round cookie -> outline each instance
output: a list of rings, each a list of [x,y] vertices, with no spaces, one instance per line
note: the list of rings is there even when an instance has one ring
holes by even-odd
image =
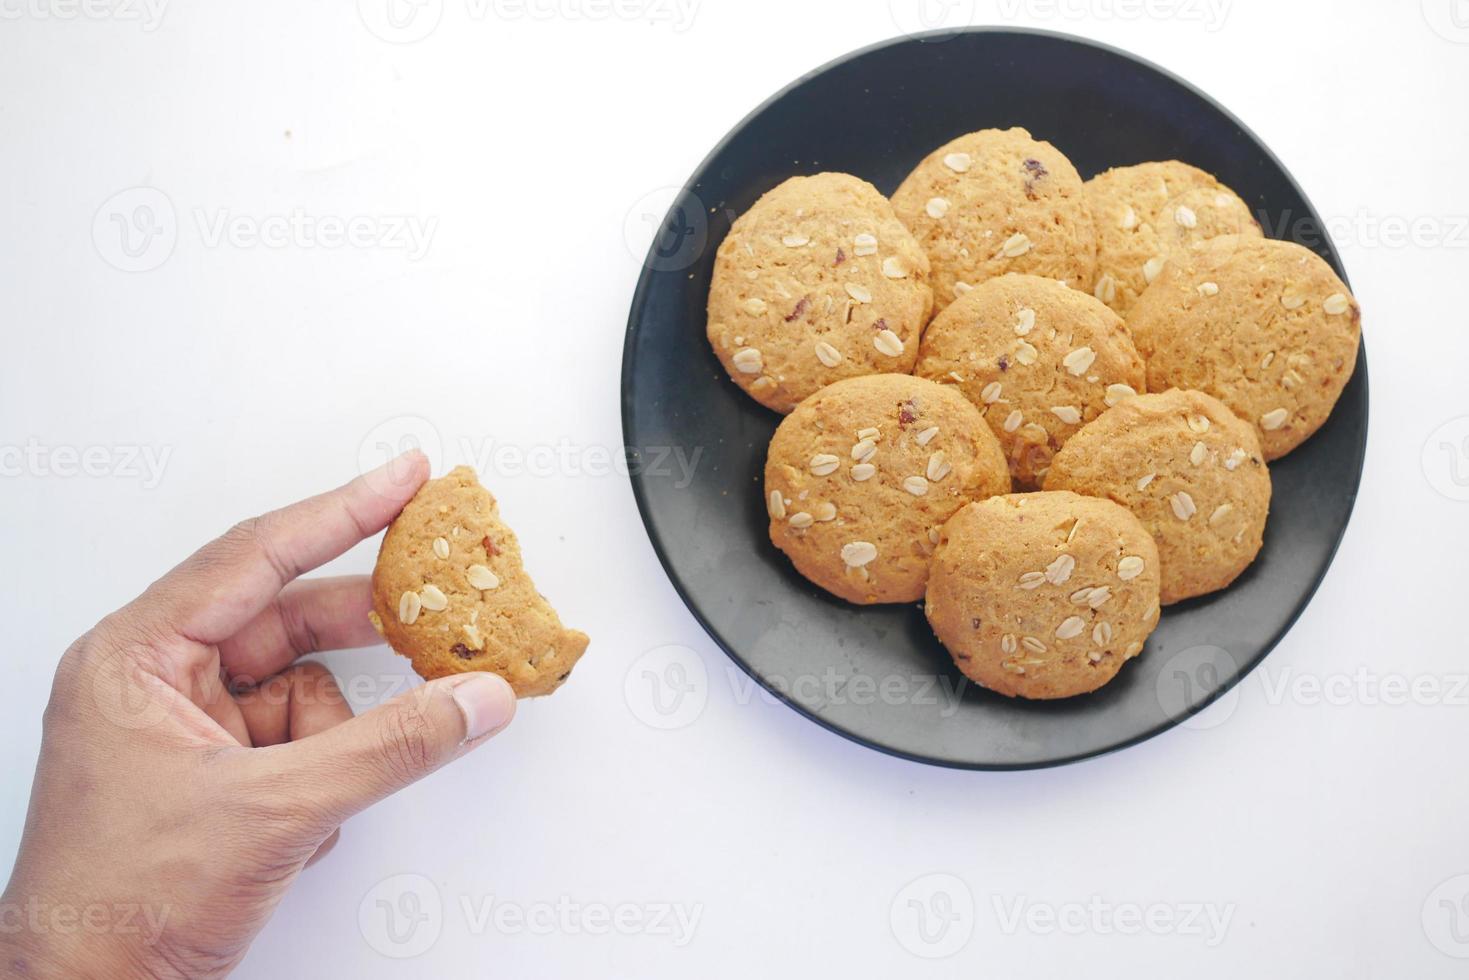
[[[1145,367],[1122,320],[1097,299],[1048,278],[1010,274],[984,282],[945,309],[924,332],[916,375],[956,386],[982,411],[1004,450],[1013,478],[1020,489],[1038,486],[1055,452],[1085,423],[1095,418],[1109,406],[1144,389]]]
[[[1113,679],[1125,661],[1139,654],[1159,619],[1159,563],[1155,543],[1131,512],[1109,501],[1061,491],[1000,496],[964,507],[944,525],[932,563],[924,610],[934,631],[966,677],[1002,695],[1041,699],[1062,698],[1093,691]]]
[[[836,382],[803,401],[779,426],[770,444],[765,470],[765,494],[772,542],[789,556],[799,573],[833,594],[857,604],[917,601],[923,595],[929,560],[940,524],[966,503],[1011,489],[1001,449],[976,409],[956,391],[907,375],[877,375]]]
[[[426,482],[386,531],[372,578],[373,609],[368,618],[396,652],[411,659],[414,670],[427,680],[465,671],[489,671],[501,675],[520,697],[546,695],[561,685],[590,642],[586,634],[564,628],[555,611],[537,591],[523,567],[517,538],[501,520],[494,497],[478,483],[473,469],[460,466],[442,478]]]
[[[1124,315],[1172,258],[1198,243],[1227,233],[1259,238],[1262,232],[1246,204],[1233,191],[1207,172],[1178,161],[1161,161],[1111,169],[1085,182],[1085,193],[1097,230],[1097,276],[1093,295]]]
[[[891,199],[896,213],[918,239],[931,260],[936,309],[942,309],[969,288],[1008,272],[1031,273],[1061,280],[1076,288],[1091,291],[1095,272],[1095,230],[1078,173],[1068,159],[1051,144],[1033,139],[1023,128],[984,130],[961,136],[929,154],[903,182]]]
[[[735,222],[717,251],[708,301],[707,337],[732,380],[762,404],[784,414],[823,386],[845,378],[885,372],[911,373],[921,332],[932,311],[928,259],[881,193],[865,181],[840,172],[790,178],[764,195]]]
[[[1133,512],[1156,541],[1161,562],[1161,603],[1168,604],[1228,587],[1260,551],[1271,495],[1271,481],[1255,431],[1216,399],[1197,391],[1174,390],[1127,399],[1081,430],[1055,458],[1045,484],[1048,490],[1068,490],[1115,501]]]
[[[1360,307],[1326,261],[1304,247],[1285,241],[1224,236],[1204,243],[1171,263],[1132,309],[1127,322],[1148,365],[1148,389],[1159,391],[1172,387],[1196,389],[1217,397],[1258,430],[1266,460],[1278,459],[1299,445],[1325,422],[1354,370],[1360,338]]]

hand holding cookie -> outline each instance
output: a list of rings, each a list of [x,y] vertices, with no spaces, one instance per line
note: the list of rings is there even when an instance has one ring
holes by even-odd
[[[372,599],[366,577],[298,579],[384,527],[425,482],[429,463],[415,452],[336,490],[238,524],[153,584],[143,595],[99,623],[66,652],[56,673],[24,836],[2,907],[113,908],[143,899],[155,918],[135,932],[5,930],[0,936],[0,961],[28,976],[222,976],[236,965],[300,871],[333,843],[342,821],[487,741],[511,722],[516,703],[509,685],[493,674],[477,672],[436,680],[355,718],[328,670],[299,658],[320,650],[370,646],[378,640],[366,618]]]

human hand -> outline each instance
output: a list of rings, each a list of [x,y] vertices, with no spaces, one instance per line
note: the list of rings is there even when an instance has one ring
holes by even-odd
[[[367,646],[381,642],[367,620],[372,601],[366,576],[295,580],[385,527],[429,476],[426,457],[412,452],[338,489],[238,525],[188,559],[74,643],[61,659],[44,719],[42,744],[25,829],[13,875],[0,903],[0,972],[37,977],[214,977],[231,970],[303,868],[332,845],[343,820],[479,745],[508,725],[516,701],[507,683],[493,674],[471,673],[433,681],[356,718],[325,668],[296,660],[313,651]]]

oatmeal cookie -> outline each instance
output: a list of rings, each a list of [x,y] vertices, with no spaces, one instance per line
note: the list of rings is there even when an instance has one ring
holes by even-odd
[[[1361,309],[1345,285],[1324,260],[1301,245],[1283,241],[1222,235],[1173,260],[1133,308],[1127,320],[1147,364],[1149,390],[1160,391],[1173,387],[1199,390],[1216,397],[1257,430],[1267,461],[1286,455],[1313,434],[1327,419],[1355,368],[1360,338]]]
[[[825,173],[788,179],[762,197],[736,221],[717,252],[708,302],[707,336],[718,358],[736,384],[765,406],[785,414],[822,386],[847,378],[884,372],[911,373],[921,332],[932,310],[928,259],[882,195],[868,183],[845,173]]]
[[[861,604],[915,601],[923,595],[929,560],[940,524],[965,503],[1010,490],[1009,476],[997,442],[975,408],[953,389],[907,375],[876,375],[837,382],[806,399],[780,424],[770,444],[765,471],[765,490],[772,541],[806,578],[842,599]]]
[[[1064,492],[997,496],[962,508],[942,527],[927,588],[925,612],[935,632],[965,676],[1002,695],[1041,699],[1064,698],[1093,691],[1114,678],[1126,660],[1138,655],[1159,620],[1159,562],[1153,539],[1129,511],[1110,501]]]
[[[1045,484],[1048,490],[1068,490],[1115,501],[1135,514],[1157,543],[1162,570],[1161,602],[1167,604],[1226,588],[1256,557],[1261,547],[1273,487],[1256,432],[1219,401],[1198,391],[1175,390],[1128,399],[1080,430],[1055,458]]]
[[[556,612],[538,592],[523,566],[517,538],[501,520],[495,498],[479,483],[472,468],[458,467],[442,478],[427,482],[386,530],[372,578],[373,610],[369,618],[395,651],[411,660],[414,670],[427,680],[465,671],[488,671],[501,675],[521,698],[555,692],[590,642],[584,633],[564,628]]]
[[[1068,159],[1051,144],[1033,139],[1023,128],[1005,130],[983,130],[958,137],[929,154],[902,183],[891,199],[897,215],[914,234],[931,260],[936,309],[942,309],[968,289],[1007,272],[1031,273],[1063,281],[1086,292],[1093,288],[1096,259],[1095,228],[1078,173]]]
[[[1034,276],[1010,274],[983,283],[944,310],[924,332],[916,375],[958,387],[984,414],[1004,450],[1016,485],[1024,490],[1038,486],[1055,452],[1080,428],[1111,405],[1144,390],[1145,367],[1122,320],[1097,299],[1052,280]]]
[[[1227,233],[1259,238],[1262,231],[1245,203],[1233,191],[1207,172],[1178,161],[1161,161],[1109,169],[1086,182],[1085,193],[1097,229],[1097,277],[1093,295],[1124,316],[1172,257],[1186,252],[1198,243]]]

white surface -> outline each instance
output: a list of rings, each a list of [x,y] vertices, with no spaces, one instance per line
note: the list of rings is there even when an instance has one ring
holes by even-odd
[[[341,482],[404,415],[425,418],[441,441],[440,467],[498,448],[570,447],[566,460],[525,473],[504,456],[485,473],[522,538],[540,587],[595,642],[564,692],[524,706],[514,727],[490,746],[347,825],[335,854],[305,874],[243,964],[240,976],[944,976],[1237,977],[1261,968],[1278,977],[1461,976],[1469,949],[1469,886],[1468,787],[1459,762],[1469,712],[1463,586],[1469,483],[1465,313],[1469,44],[1468,2],[1222,3],[1223,22],[1191,19],[1204,2],[1090,0],[932,4],[950,22],[1024,23],[1102,38],[1180,72],[1241,116],[1280,156],[1336,230],[1365,317],[1372,381],[1372,437],[1358,511],[1322,591],[1264,668],[1196,724],[1113,756],[1055,771],[1000,776],[929,769],[863,750],[756,696],[679,603],[648,545],[623,476],[588,473],[619,445],[618,382],[624,323],[647,234],[636,219],[644,196],[682,181],[729,126],[795,76],[910,24],[916,4],[703,0],[685,24],[605,15],[574,0],[529,0],[530,6],[443,0],[439,27],[416,44],[385,44],[346,2],[169,3],[160,22],[52,18],[62,0],[4,0],[0,40],[0,447],[38,445],[41,463],[7,453],[0,491],[9,698],[0,718],[0,854],[16,847],[54,661],[73,637],[232,520]],[[209,241],[221,214],[251,227],[298,208],[308,216],[437,222],[427,250]],[[521,908],[679,905],[700,915],[688,943],[654,929],[599,938],[573,926],[538,936],[477,919],[486,900]],[[157,269],[125,274],[109,217],[148,200],[112,195],[142,185],[164,191],[179,221],[174,250]],[[709,680],[673,731],[651,728],[639,657],[668,644],[687,646]],[[444,912],[402,948],[384,939],[374,900],[399,898],[402,872],[426,877]],[[59,446],[168,452],[161,479],[54,474]],[[1207,925],[1137,932],[1074,904],[1155,906],[1183,919],[1195,903],[1231,917],[1220,942]],[[974,908],[932,947],[915,937],[912,899],[944,887]],[[329,658],[338,673],[371,684],[401,681],[404,663],[382,649]],[[1393,704],[1372,683],[1385,677],[1443,686]],[[1418,244],[1384,242],[1376,232],[1417,220]],[[345,556],[334,569],[367,571],[376,543]],[[673,1],[624,2],[616,9],[676,11]],[[944,952],[969,937],[952,959],[929,963],[908,951]]]

